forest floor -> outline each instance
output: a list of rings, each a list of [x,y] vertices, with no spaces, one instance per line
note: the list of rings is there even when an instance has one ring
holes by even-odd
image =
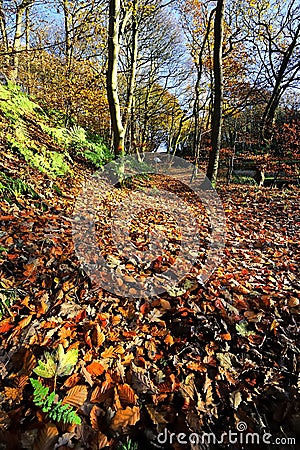
[[[288,438],[299,438],[300,422],[297,365],[299,359],[297,318],[300,294],[299,268],[300,258],[300,189],[283,190],[233,185],[217,188],[226,214],[227,238],[222,263],[204,285],[197,282],[196,276],[191,273],[185,292],[165,293],[153,300],[137,301],[112,294],[101,288],[95,289],[77,260],[72,239],[71,215],[86,174],[80,164],[74,166],[74,176],[60,179],[55,187],[46,176],[28,166],[21,158],[3,151],[1,158],[4,170],[12,176],[25,174],[40,197],[15,193],[0,200],[0,294],[2,317],[0,323],[2,342],[0,353],[1,392],[0,399],[0,449],[90,449],[113,448],[127,449],[148,448],[200,449],[227,448],[296,448],[296,444],[287,446]],[[73,406],[81,420],[81,424],[66,424],[53,420],[33,402],[33,390],[29,378],[38,379],[61,399]],[[230,430],[238,431],[239,443],[229,443],[227,434],[222,443],[181,444],[174,438],[164,443],[157,441],[158,433],[184,433],[187,437],[193,433],[215,433],[217,438]],[[241,444],[244,435],[251,432],[270,433],[273,440],[280,438],[282,444]],[[164,179],[154,177],[142,183],[160,188],[164,187]],[[78,348],[78,360],[65,356]],[[62,357],[55,351],[62,345],[66,354]],[[130,191],[129,187],[120,190],[120,195]]]

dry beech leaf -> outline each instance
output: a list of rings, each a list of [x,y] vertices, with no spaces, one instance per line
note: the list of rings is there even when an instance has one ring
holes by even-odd
[[[78,373],[75,373],[73,374],[67,378],[65,382],[64,381],[64,386],[70,388],[75,386],[79,381],[81,377],[82,376]]]
[[[107,384],[104,386],[96,386],[92,393],[91,398],[91,403],[100,403],[104,402],[107,398],[109,398],[113,396],[113,387],[112,385],[108,386]],[[106,382],[102,383],[105,384],[105,383]]]
[[[105,369],[102,364],[98,361],[93,361],[90,365],[86,366],[86,370],[92,375],[98,376],[102,374],[103,373]]]
[[[234,409],[237,409],[240,404],[242,401],[242,396],[240,391],[234,391],[230,394],[229,399],[230,397],[230,401]]]
[[[17,377],[16,377],[14,381],[14,386],[20,389],[22,391],[28,382],[28,378],[29,379],[28,375],[21,375]]]
[[[170,335],[172,334],[167,334],[166,338],[165,336],[164,342],[168,345],[172,346],[174,344],[174,340],[172,336]]]
[[[31,314],[21,320],[17,326],[16,329],[22,329],[28,326],[31,321],[33,317],[33,315]]]
[[[33,373],[32,372],[36,365],[36,359],[32,352],[28,349],[27,349],[25,353],[23,362],[23,366],[20,372],[20,374],[22,373],[29,376]]]
[[[147,393],[155,394],[159,393],[159,389],[155,386],[151,379],[145,374],[137,371],[132,373],[133,386],[137,393],[144,393],[149,392]]]
[[[114,401],[113,406],[114,404],[114,409],[118,410],[121,409],[122,409],[122,405],[120,401],[119,395],[116,386],[114,389]]]
[[[135,425],[138,421],[140,418],[140,410],[138,406],[133,406],[132,408],[130,407],[126,407],[126,409],[122,409],[117,411],[111,422],[111,426],[112,430],[116,431],[131,425]]]
[[[53,448],[58,438],[58,431],[55,425],[51,423],[47,423],[43,428],[39,430],[38,434],[34,442],[33,449],[34,450],[53,450]]]
[[[121,362],[122,365],[126,366],[130,364],[134,359],[134,357],[133,353],[127,353],[124,357]]]
[[[6,398],[9,402],[14,402],[19,398],[22,391],[23,390],[18,388],[5,387],[4,390],[4,394]]]
[[[206,366],[200,363],[192,361],[191,361],[186,364],[186,367],[190,369],[190,370],[202,372],[206,372],[207,370]]]
[[[10,424],[11,420],[8,414],[4,411],[0,410],[0,430],[4,430],[7,429]]]
[[[162,299],[160,299],[160,301],[161,305],[164,310],[168,310],[171,309],[171,305],[169,301]]]
[[[99,431],[98,418],[105,415],[104,411],[96,405],[94,405],[91,410],[90,413],[90,417],[91,425],[94,430]]]
[[[102,358],[113,358],[115,353],[115,348],[112,346],[108,347],[110,348],[104,349],[106,350],[102,352],[101,355]]]
[[[167,422],[163,416],[163,415],[150,405],[146,405],[146,408],[152,421],[155,425],[162,425],[167,423]]]
[[[94,382],[90,374],[86,369],[83,364],[85,363],[82,363],[81,366],[81,372],[85,379],[88,384],[92,387],[94,383]]]
[[[101,432],[98,432],[97,437],[97,449],[99,450],[108,446],[109,446],[109,442],[107,436]]]
[[[92,340],[94,343],[95,347],[99,347],[104,343],[105,339],[105,335],[101,330],[101,328],[99,324],[97,323],[93,332],[92,336]]]
[[[14,326],[11,322],[11,318],[9,318],[2,320],[0,323],[0,333],[2,334],[7,332],[11,329],[15,327]]]
[[[124,385],[118,385],[118,389],[119,397],[123,407],[125,407],[131,405],[135,405],[137,400],[137,396],[131,387],[127,384],[122,384]]]
[[[67,403],[74,407],[78,408],[83,405],[88,395],[87,388],[85,385],[76,385],[69,390],[61,403],[65,404]]]
[[[122,345],[117,345],[114,350],[114,352],[121,355],[125,353],[125,350]]]
[[[204,390],[205,395],[206,393],[205,400],[206,406],[208,406],[213,404],[213,396],[212,387],[212,383],[208,376],[206,374],[206,378],[203,390]]]
[[[185,382],[182,382],[180,387],[180,391],[184,397],[188,396],[189,398],[193,399],[195,390],[194,375],[195,374],[189,374],[184,381]]]
[[[33,317],[32,312],[29,315],[21,320],[18,325],[14,327],[14,330],[10,336],[8,337],[7,342],[8,342],[12,339],[18,334],[19,334],[19,331],[27,327],[30,323]]]

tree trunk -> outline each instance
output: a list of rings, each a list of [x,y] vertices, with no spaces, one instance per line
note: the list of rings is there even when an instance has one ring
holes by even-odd
[[[3,9],[3,0],[0,0],[0,29],[2,41],[2,44],[5,51],[8,52],[9,50],[8,41],[6,24],[5,15]]]
[[[17,5],[16,16],[15,27],[13,44],[12,48],[11,67],[9,77],[11,81],[15,83],[17,81],[19,73],[19,64],[20,60],[19,56],[22,49],[21,41],[23,34],[23,29],[22,25],[24,14],[28,8],[29,8],[33,5],[35,0],[24,0],[18,7]]]
[[[118,68],[119,44],[120,8],[121,10],[120,0],[110,0],[109,5],[109,22],[108,45],[108,59],[107,82],[107,92],[114,142],[114,151],[116,156],[124,155],[124,144],[125,130],[122,123],[121,114],[118,91]]]
[[[15,30],[13,45],[12,49],[11,68],[9,77],[12,82],[15,83],[17,82],[19,71],[19,53],[21,49],[22,27],[22,23],[23,15],[25,11],[26,8],[24,8],[22,3],[17,9],[16,15]]]
[[[25,15],[25,36],[26,54],[27,74],[27,91],[30,95],[31,87],[31,70],[30,49],[30,8],[29,6],[26,10]]]
[[[71,68],[72,62],[72,53],[71,26],[72,26],[69,8],[69,1],[67,0],[63,0],[64,23],[65,39],[65,58],[66,70],[66,74],[68,74]]]
[[[138,0],[133,1],[132,26],[132,46],[131,50],[130,73],[127,94],[125,110],[123,117],[123,122],[124,132],[125,136],[128,128],[128,125],[131,115],[136,79],[137,62],[138,54],[138,31],[137,16]]]
[[[284,89],[281,84],[288,67],[288,65],[292,56],[298,41],[298,39],[300,32],[300,23],[297,28],[293,39],[285,52],[279,69],[275,79],[275,84],[269,100],[266,106],[263,116],[262,133],[262,137],[263,141],[267,142],[270,140],[274,123],[276,110],[277,110],[280,100],[287,87],[287,84]]]
[[[217,179],[219,160],[219,156],[221,144],[222,121],[223,99],[223,59],[222,50],[224,25],[223,24],[225,0],[218,0],[217,3],[214,24],[214,49],[213,53],[214,59],[213,63],[214,85],[213,103],[212,124],[212,148],[209,157],[209,161],[207,171],[207,176],[212,183],[215,184]]]

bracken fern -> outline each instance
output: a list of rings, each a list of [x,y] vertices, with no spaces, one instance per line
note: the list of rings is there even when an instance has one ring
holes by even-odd
[[[58,421],[62,421],[65,423],[78,424],[82,423],[80,418],[69,404],[62,404],[62,401],[55,402],[56,395],[54,391],[49,394],[49,388],[42,385],[38,380],[30,378],[30,381],[34,389],[34,396],[33,401],[37,406],[41,407],[42,411],[48,414],[48,416],[51,420]]]

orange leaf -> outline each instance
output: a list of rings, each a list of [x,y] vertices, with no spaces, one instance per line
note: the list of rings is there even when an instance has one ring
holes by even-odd
[[[14,325],[10,323],[11,319],[5,319],[0,322],[0,333],[5,333],[10,330],[10,329],[14,327]]]
[[[110,348],[104,349],[106,350],[102,352],[101,355],[102,358],[113,358],[115,355],[114,356],[115,350],[113,346],[108,347]]]
[[[104,372],[104,368],[101,363],[97,361],[93,361],[91,364],[86,367],[86,370],[92,375],[98,376],[102,374]]]
[[[98,347],[99,347],[103,344],[105,340],[105,336],[103,332],[102,332],[99,324],[97,322],[95,329],[93,333],[93,341],[95,342],[95,346]]]

